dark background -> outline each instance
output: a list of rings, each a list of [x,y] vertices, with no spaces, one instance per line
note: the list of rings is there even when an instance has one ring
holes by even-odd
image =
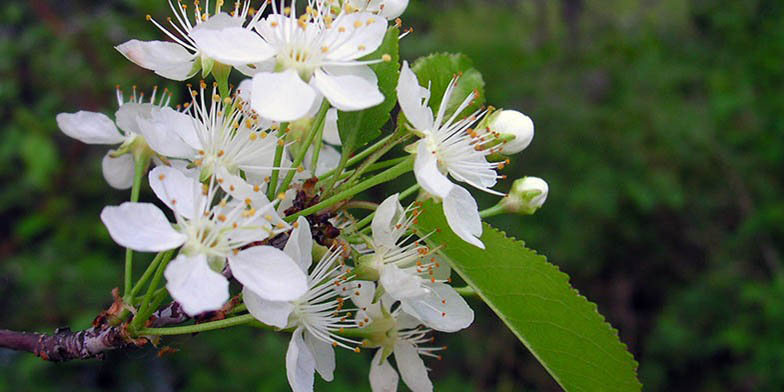
[[[550,182],[550,198],[534,217],[497,217],[492,222],[526,241],[571,275],[573,283],[609,319],[640,363],[640,379],[650,391],[780,390],[784,388],[784,287],[782,276],[784,133],[783,57],[784,53],[784,3],[773,0],[593,0],[413,1],[403,21],[416,32],[403,40],[403,57],[410,60],[433,51],[459,51],[468,54],[485,77],[489,104],[521,110],[534,118],[537,132],[533,144],[504,171],[512,178],[534,174]],[[114,85],[149,90],[157,82],[180,93],[179,87],[129,63],[111,47],[131,38],[161,39],[163,35],[145,21],[145,13],[164,21],[169,14],[165,2],[156,0],[69,1],[33,0],[0,2],[0,328],[48,331],[60,326],[83,328],[111,301],[110,289],[121,285],[123,251],[111,241],[97,216],[104,205],[123,202],[128,194],[109,189],[100,175],[100,158],[106,149],[83,145],[59,133],[54,115],[81,109],[115,112]],[[111,354],[107,360],[52,365],[27,354],[0,350],[0,391],[64,391],[285,390],[284,355],[288,337],[243,327],[165,341],[182,351],[159,359],[152,349]],[[555,390],[556,384],[484,305],[475,301],[478,321],[467,331],[437,339],[450,347],[443,361],[427,362],[438,390],[470,391]],[[370,353],[339,352],[336,380],[329,384],[317,381],[318,390],[369,390],[367,375]],[[479,203],[487,208],[494,202],[488,197]]]

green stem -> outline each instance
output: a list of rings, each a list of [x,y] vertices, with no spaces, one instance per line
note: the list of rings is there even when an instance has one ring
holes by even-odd
[[[325,117],[327,112],[330,107],[329,103],[325,98],[306,139],[299,150],[292,165],[292,170],[289,171],[281,184],[279,188],[281,192],[285,192],[296,174],[296,170],[302,163],[308,150],[313,142],[316,136],[323,130]],[[316,165],[312,166],[315,173]],[[270,200],[274,200],[271,197]]]
[[[359,193],[385,182],[395,179],[405,173],[412,170],[413,167],[414,157],[412,156],[406,160],[387,170],[353,187],[343,191],[311,207],[289,216],[285,218],[287,222],[292,222],[300,216],[306,216],[330,207],[340,202],[348,199]]]
[[[142,179],[148,163],[148,159],[143,159],[136,156],[134,168],[134,178],[131,191],[130,202],[138,202],[140,193]],[[127,247],[125,257],[124,284],[124,297],[127,297],[132,289],[133,259],[133,250]]]
[[[160,263],[154,275],[146,293],[142,300],[141,304],[139,306],[137,313],[131,322],[130,329],[132,331],[138,330],[144,324],[155,309],[150,306],[150,302],[162,279],[167,265],[170,260],[170,257],[164,257]],[[173,254],[173,252],[167,252],[167,256]]]
[[[350,167],[360,162],[368,156],[377,150],[385,145],[394,135],[390,135],[382,139],[372,146],[367,148],[360,153],[349,159],[344,167]],[[324,174],[319,177],[320,180],[324,180],[334,175],[338,172],[337,169],[333,169]]]
[[[469,297],[473,297],[478,295],[478,294],[473,288],[469,286],[464,286],[466,287],[461,287],[455,288],[455,291],[462,296]]]
[[[344,209],[364,209],[374,211],[378,208],[378,204],[373,202],[354,200],[356,201],[351,201],[347,203],[340,208]]]
[[[147,268],[141,277],[136,283],[128,296],[131,298],[135,297],[150,278],[156,270],[157,267],[166,252],[159,252],[152,261]]]
[[[316,136],[315,143],[312,155],[311,163],[311,167],[313,171],[314,175],[315,175],[316,170],[321,150],[323,146],[323,134],[325,125],[320,126],[318,132]]]
[[[403,133],[400,130],[392,135],[394,137],[373,153],[358,167],[350,178],[344,182],[344,186],[349,187],[353,186],[362,174],[369,169],[371,165],[372,165],[398,144],[404,141],[414,135],[409,133]]]
[[[279,174],[279,170],[284,152],[285,142],[283,138],[285,136],[288,126],[288,122],[281,122],[278,134],[279,141],[275,153],[273,167],[267,194],[269,200],[274,200],[276,196],[276,190]]]
[[[358,222],[355,226],[356,230],[366,234],[370,232],[370,227],[364,227],[371,223],[375,215],[375,211]],[[408,188],[404,191],[399,194],[398,199],[402,200],[406,198],[414,193],[420,189],[420,185],[417,183]]]
[[[337,167],[334,174],[329,179],[326,186],[323,187],[325,197],[329,196],[332,190],[336,183],[340,178],[343,171],[347,166],[348,164],[350,152],[349,150],[344,149],[341,154],[341,158]]]
[[[239,316],[205,323],[184,326],[167,328],[145,328],[138,330],[138,335],[152,335],[163,336],[189,334],[202,332],[226,328],[250,323],[256,320],[253,316],[249,314]]]
[[[499,202],[499,204],[481,211],[479,213],[481,218],[486,218],[491,217],[502,214],[506,212],[501,204]]]

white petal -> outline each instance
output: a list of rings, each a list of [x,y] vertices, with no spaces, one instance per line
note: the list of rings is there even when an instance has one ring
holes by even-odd
[[[207,30],[218,30],[233,27],[241,27],[245,20],[238,16],[233,16],[225,12],[221,12],[210,17],[205,21],[196,25],[192,31]]]
[[[313,242],[311,230],[307,219],[300,216],[297,220],[297,224],[290,234],[289,238],[283,250],[283,252],[291,258],[306,274],[312,262],[312,254]]]
[[[246,287],[243,290],[243,301],[247,307],[250,314],[262,323],[282,329],[287,327],[289,316],[295,307],[291,302],[285,301],[269,301],[262,298],[254,293]]]
[[[236,200],[245,201],[250,200],[252,205],[258,210],[264,207],[270,203],[263,191],[263,187],[259,185],[252,185],[246,181],[241,177],[231,174],[221,165],[216,171],[216,179],[222,189]]]
[[[408,62],[404,60],[401,70],[397,89],[398,101],[403,112],[408,120],[416,129],[421,131],[430,130],[434,124],[434,119],[432,111],[429,107],[428,103],[430,96],[430,91],[419,84],[417,77],[409,67]]]
[[[415,346],[405,341],[398,341],[395,345],[394,349],[395,359],[400,374],[406,384],[412,392],[428,392],[433,390],[432,384],[428,377],[427,370],[422,359],[419,356]]]
[[[454,233],[463,240],[482,249],[485,248],[480,239],[482,232],[481,218],[478,211],[478,207],[475,200],[469,192],[460,186],[453,186],[448,195],[444,198],[443,205],[443,209],[447,222]]]
[[[474,321],[474,314],[472,310],[461,296],[449,285],[442,283],[428,283],[428,287],[431,292],[418,298],[406,299],[402,301],[402,309],[406,312],[417,317],[422,323],[431,328],[439,331],[451,333],[468,327]]]
[[[221,274],[214,271],[209,267],[206,257],[202,254],[192,257],[181,255],[171,261],[164,272],[167,282],[166,287],[173,299],[181,305],[184,312],[191,316],[205,312],[219,310],[229,298],[229,281]]]
[[[373,241],[376,246],[382,245],[389,249],[394,249],[399,238],[399,236],[395,234],[396,230],[395,226],[401,217],[404,211],[399,201],[399,194],[396,193],[383,201],[376,210],[375,215],[371,223]]]
[[[419,185],[427,192],[441,199],[445,198],[455,186],[438,168],[437,157],[427,149],[425,140],[421,140],[418,144],[417,155],[415,159],[414,170],[415,176]]]
[[[244,76],[252,77],[261,72],[274,72],[276,62],[274,57],[266,61],[253,64],[235,66],[234,68],[241,72]]]
[[[247,288],[263,298],[272,301],[289,301],[297,299],[307,291],[307,279],[305,274],[291,258],[280,250],[270,246],[256,246],[241,251],[235,255],[229,255],[229,263],[233,276]]]
[[[316,69],[312,81],[313,85],[327,98],[332,106],[343,111],[358,111],[378,105],[384,101],[384,95],[380,92],[376,75],[368,66],[336,67],[332,67],[325,69]]]
[[[399,376],[386,359],[382,361],[383,349],[379,349],[374,356],[370,366],[369,379],[372,392],[396,392],[398,388]]]
[[[274,49],[263,39],[257,34],[248,29],[240,27],[229,27],[221,29],[194,29],[190,35],[194,40],[199,49],[205,54],[216,61],[233,66],[238,66],[262,62],[267,60],[275,54]]]
[[[408,5],[409,0],[384,0],[383,3],[384,6],[381,10],[380,15],[384,17],[389,20],[393,20],[403,14]]]
[[[75,113],[61,113],[56,116],[57,123],[62,132],[71,137],[87,144],[115,144],[122,143],[125,138],[118,130],[113,121],[107,116],[101,113],[82,111]]]
[[[349,296],[353,303],[360,309],[369,307],[373,301],[376,289],[375,282],[369,281],[356,280],[343,284],[343,286],[348,286],[349,290],[346,290],[350,293]]]
[[[176,231],[171,225],[161,210],[153,204],[147,203],[133,203],[127,202],[117,206],[106,206],[101,213],[101,219],[115,242],[125,247],[142,252],[158,252],[179,247],[187,240],[187,236]]]
[[[283,72],[274,73],[264,72],[256,74],[253,78],[253,86],[251,102],[254,110],[262,117],[281,122],[297,120],[303,117],[313,105],[318,96],[313,88],[304,82],[294,70],[288,70]]]
[[[195,119],[191,116],[168,107],[167,106],[154,114],[155,118],[162,123],[169,129],[177,135],[189,146],[196,150],[204,148],[199,138],[196,127]]]
[[[336,108],[332,108],[327,111],[323,133],[323,140],[327,143],[338,146],[342,145],[341,143],[338,126],[338,112]]]
[[[129,134],[141,134],[137,121],[138,117],[150,119],[153,111],[160,111],[162,107],[148,103],[143,103],[127,102],[122,104],[115,114],[116,123],[119,128]]]
[[[181,122],[179,116],[172,115],[173,110],[169,108],[164,108],[166,109],[153,111],[150,118],[136,117],[139,131],[144,137],[149,146],[156,152],[167,157],[189,159],[196,155],[196,149],[188,144],[180,135],[182,130],[178,131],[171,127]]]
[[[153,71],[157,74],[163,77],[174,80],[181,81],[189,78],[195,74],[194,65],[196,56],[180,45],[176,43],[160,41],[145,41],[131,40],[116,47],[116,49],[132,62],[142,67]]]
[[[303,337],[303,328],[300,327],[295,330],[290,341],[286,355],[286,364],[287,376],[290,386],[294,392],[312,392],[313,390],[315,367],[315,360],[312,354],[305,344]]]
[[[250,104],[251,100],[252,85],[253,85],[252,79],[248,78],[249,79],[245,79],[238,85],[237,92],[240,98],[245,102]]]
[[[309,149],[306,154],[305,161],[305,167],[310,173],[309,177],[322,175],[336,168],[339,164],[341,154],[336,149],[329,145],[323,144],[319,156],[315,172],[314,174],[311,165],[313,149]]]
[[[180,171],[172,167],[166,166],[159,166],[150,171],[148,178],[149,184],[152,189],[158,198],[174,211],[188,219],[193,219],[202,214],[206,207],[204,198],[201,192],[201,185],[197,179],[189,177]]]
[[[325,381],[331,382],[334,378],[334,371],[336,366],[335,359],[335,353],[331,344],[320,340],[315,337],[309,332],[305,331],[303,334],[305,343],[308,347],[314,357],[316,370]]]
[[[421,296],[427,294],[427,290],[422,285],[424,280],[417,275],[412,273],[408,273],[392,264],[385,264],[382,270],[379,281],[389,295],[398,300],[402,300],[408,298]]]
[[[115,150],[111,150],[102,158],[102,167],[103,175],[108,184],[116,189],[124,190],[132,187],[135,172],[133,155],[127,153],[117,157],[112,157],[111,155]]]
[[[387,30],[387,23],[370,13],[364,12],[349,13],[342,13],[333,23],[331,28],[326,31],[323,42],[331,43],[338,42],[335,46],[330,45],[327,58],[333,61],[343,61],[354,60],[374,52],[382,43]]]

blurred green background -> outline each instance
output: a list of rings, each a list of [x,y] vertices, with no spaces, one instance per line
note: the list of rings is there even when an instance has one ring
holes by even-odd
[[[574,0],[412,1],[403,23],[416,29],[402,44],[404,58],[411,59],[437,50],[468,53],[485,77],[489,104],[521,110],[535,119],[537,133],[532,145],[505,171],[511,178],[534,174],[550,182],[550,198],[534,217],[498,217],[492,222],[526,241],[571,275],[573,283],[609,319],[640,363],[640,379],[650,391],[784,390],[784,285],[781,256],[784,233],[784,93],[784,3],[776,0]],[[51,331],[57,327],[84,328],[111,301],[110,290],[121,284],[123,250],[113,244],[97,216],[104,205],[124,201],[128,195],[110,189],[101,178],[100,159],[106,149],[82,145],[58,132],[55,114],[82,109],[115,112],[114,85],[148,90],[157,83],[180,92],[175,83],[162,80],[126,61],[111,47],[130,38],[161,39],[162,35],[143,18],[148,13],[162,21],[169,13],[163,0],[57,1],[0,2],[0,328]],[[107,360],[52,365],[27,354],[0,350],[0,391],[138,391],[287,390],[283,359],[288,337],[245,327],[166,340],[181,351],[161,358],[151,349],[110,354]],[[436,338],[450,347],[442,361],[427,362],[438,391],[558,390],[556,384],[483,304],[474,301],[478,321],[466,332]],[[317,381],[318,391],[368,390],[367,375],[370,353],[339,352],[336,380],[329,384]],[[486,197],[479,204],[489,207],[494,202]]]

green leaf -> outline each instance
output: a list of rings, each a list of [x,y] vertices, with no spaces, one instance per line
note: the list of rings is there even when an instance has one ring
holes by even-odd
[[[380,91],[384,94],[385,100],[379,105],[362,111],[348,112],[338,111],[338,127],[343,150],[351,152],[371,141],[379,136],[381,127],[390,120],[390,113],[395,106],[397,100],[396,89],[399,76],[399,28],[391,27],[387,32],[382,44],[376,51],[359,60],[372,60],[379,59],[387,53],[391,57],[391,61],[370,65],[376,74]]]
[[[415,227],[420,234],[433,232],[425,241],[432,247],[443,246],[439,252],[504,322],[566,391],[634,391],[643,388],[636,376],[637,363],[618,337],[617,333],[597,311],[596,305],[590,302],[570,286],[568,276],[541,256],[526,248],[522,242],[509,237],[485,223],[482,238],[487,250],[482,250],[461,240],[449,229],[440,204],[429,201],[423,205]]]
[[[430,83],[431,96],[429,104],[434,114],[437,113],[447,88],[456,74],[460,76],[458,83],[449,100],[446,112],[446,116],[452,115],[465,98],[476,90],[479,94],[478,99],[462,112],[461,116],[465,117],[477,110],[484,104],[484,81],[480,72],[473,67],[473,63],[466,55],[459,54],[438,53],[417,59],[412,67],[421,85],[426,86]]]

